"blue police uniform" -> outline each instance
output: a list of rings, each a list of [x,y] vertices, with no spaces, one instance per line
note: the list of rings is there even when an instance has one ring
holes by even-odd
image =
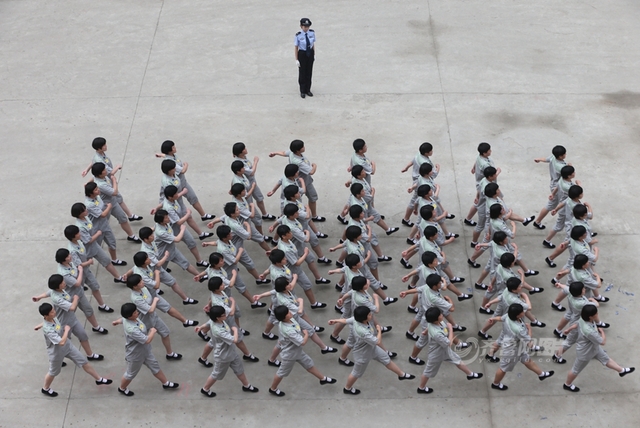
[[[299,71],[299,76],[298,80],[300,88],[300,92],[302,99],[306,96],[313,96],[310,90],[311,86],[313,64],[314,60],[314,49],[316,38],[314,30],[308,28],[308,31],[300,31],[296,33],[294,43],[298,50],[297,60],[300,62]],[[311,20],[304,18],[300,20],[300,26],[311,26]]]

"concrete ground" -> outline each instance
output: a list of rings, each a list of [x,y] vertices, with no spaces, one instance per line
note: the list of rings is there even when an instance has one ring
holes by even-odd
[[[340,391],[350,370],[310,344],[306,348],[322,372],[338,379],[338,385],[322,387],[299,367],[280,386],[288,395],[281,401],[267,393],[274,370],[265,364],[273,343],[259,338],[266,313],[250,310],[243,299],[243,327],[252,332],[245,342],[262,361],[245,367],[250,381],[262,391],[249,397],[232,374],[213,388],[219,396],[209,402],[198,392],[210,372],[196,362],[204,343],[174,320],[168,320],[175,349],[185,355],[182,362],[159,361],[171,380],[181,383],[181,390],[167,393],[145,369],[131,384],[136,396],[127,400],[113,386],[96,388],[92,379],[70,364],[52,385],[61,395],[53,400],[39,393],[47,365],[42,336],[31,328],[41,320],[29,296],[44,292],[48,276],[55,272],[54,251],[66,244],[61,230],[71,222],[70,205],[83,199],[81,171],[92,157],[90,142],[96,136],[107,137],[111,159],[124,165],[119,181],[129,207],[146,218],[133,226],[153,225],[148,211],[156,204],[160,170],[154,155],[163,139],[175,140],[181,157],[190,163],[188,176],[207,211],[221,216],[230,178],[231,144],[242,140],[261,161],[257,177],[265,193],[280,176],[286,161],[266,156],[270,151],[286,149],[293,138],[305,140],[309,158],[318,164],[319,211],[329,219],[319,227],[331,237],[322,243],[324,250],[335,244],[343,228],[335,219],[348,193],[343,184],[354,138],[364,138],[379,169],[373,179],[379,208],[391,225],[400,225],[412,179],[400,171],[424,140],[434,143],[434,161],[441,165],[442,202],[457,217],[447,225],[462,238],[444,249],[456,274],[468,278],[461,288],[471,287],[479,272],[466,266],[472,229],[461,225],[475,192],[471,169],[479,141],[491,142],[495,162],[502,168],[500,183],[513,211],[531,216],[544,205],[548,192],[547,167],[531,160],[549,155],[554,144],[565,145],[594,211],[601,255],[597,269],[612,288],[603,294],[612,300],[601,308],[602,319],[611,323],[606,349],[621,365],[637,365],[640,337],[632,314],[640,308],[635,298],[636,250],[640,244],[635,185],[640,178],[637,168],[640,96],[638,3],[625,0],[557,1],[322,1],[302,8],[285,1],[120,0],[90,1],[7,0],[0,2],[0,120],[2,137],[0,227],[4,353],[0,353],[0,426],[204,426],[323,426],[345,420],[359,426],[375,424],[490,426],[635,426],[640,417],[640,375],[621,378],[594,361],[575,382],[583,391],[572,395],[561,388],[571,364],[560,366],[549,361],[550,353],[535,357],[543,369],[557,372],[543,383],[521,365],[506,377],[507,393],[489,389],[496,366],[476,358],[469,366],[486,377],[470,384],[456,368],[446,365],[429,385],[437,390],[431,396],[416,395],[417,381],[401,382],[375,362],[356,386],[364,391],[357,397],[346,397]],[[548,326],[535,332],[535,337],[557,347],[551,331],[562,315],[548,307],[555,293],[548,282],[554,272],[542,260],[550,253],[540,245],[545,232],[519,226],[517,242],[529,266],[542,272],[530,282],[547,290],[532,298],[535,312]],[[302,16],[311,18],[319,37],[312,98],[299,99],[292,42]],[[108,337],[89,333],[94,350],[107,358],[94,367],[117,382],[124,370],[122,329],[109,326],[116,317],[98,313],[99,322],[111,329]],[[406,362],[413,344],[403,336],[410,318],[404,301],[381,309],[380,320],[395,327],[384,339],[403,369],[419,376],[421,369]],[[404,287],[399,278],[407,272],[398,262],[408,229],[403,226],[398,234],[380,237],[385,252],[395,260],[381,267],[381,277],[395,297]],[[482,296],[476,292],[473,300],[456,305],[455,317],[469,330],[459,336],[472,339],[485,317],[476,312]],[[128,300],[128,289],[116,284],[102,268],[96,270],[106,302],[116,308]],[[317,286],[316,293],[330,308],[310,314],[319,326],[337,315],[331,308],[338,295],[331,286]],[[206,301],[206,290],[174,265],[174,274],[191,296]],[[119,257],[130,262],[138,249],[111,220],[118,239]],[[205,321],[200,305],[184,307],[170,291],[165,296],[187,316]],[[268,265],[254,244],[247,245],[262,270]],[[278,209],[277,200],[266,201],[271,213]],[[155,340],[154,351],[161,358],[164,348]],[[566,354],[572,364],[576,351]],[[269,287],[250,287],[255,293]]]

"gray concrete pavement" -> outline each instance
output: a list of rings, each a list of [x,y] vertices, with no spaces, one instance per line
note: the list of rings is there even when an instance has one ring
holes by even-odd
[[[596,214],[592,226],[599,234],[601,256],[597,269],[613,288],[604,294],[612,300],[601,308],[602,319],[611,323],[606,349],[619,364],[638,366],[637,293],[638,204],[636,195],[640,96],[638,3],[622,0],[580,2],[466,1],[323,1],[302,9],[287,2],[174,0],[106,1],[7,0],[0,2],[0,124],[2,130],[0,240],[4,353],[0,353],[0,426],[206,425],[214,421],[221,426],[317,426],[355,418],[353,424],[422,426],[426,423],[496,427],[521,426],[636,426],[639,419],[640,376],[622,378],[594,361],[577,380],[581,393],[564,392],[561,385],[570,367],[552,364],[548,355],[537,356],[543,369],[557,371],[554,377],[541,383],[521,365],[503,380],[511,389],[503,394],[489,388],[496,366],[475,360],[469,366],[486,378],[469,384],[455,368],[446,365],[429,385],[437,391],[429,397],[416,395],[417,381],[399,382],[379,364],[372,364],[357,385],[364,392],[358,397],[344,397],[341,390],[349,370],[310,345],[307,350],[323,373],[338,379],[338,385],[321,387],[299,367],[282,384],[285,405],[267,392],[274,371],[265,364],[273,343],[259,338],[265,311],[251,311],[243,300],[243,327],[253,332],[245,341],[262,362],[246,366],[248,379],[262,391],[247,397],[233,375],[213,387],[219,397],[209,401],[198,393],[209,371],[196,362],[204,343],[173,320],[168,320],[175,349],[185,355],[182,362],[159,361],[170,379],[182,383],[180,391],[168,392],[144,369],[131,386],[137,395],[129,400],[117,393],[116,386],[97,388],[84,372],[68,365],[52,385],[61,395],[50,400],[39,393],[47,365],[42,336],[31,329],[40,321],[30,297],[45,290],[47,277],[55,272],[54,251],[66,244],[61,230],[71,222],[70,205],[83,199],[81,171],[92,157],[90,142],[95,136],[106,136],[112,161],[124,164],[119,183],[130,208],[146,218],[133,226],[152,225],[149,211],[157,201],[160,162],[153,157],[163,139],[175,140],[181,157],[190,163],[188,176],[207,211],[221,216],[230,177],[231,144],[243,140],[260,160],[258,180],[265,193],[280,176],[286,161],[266,156],[270,151],[286,149],[294,137],[306,141],[308,157],[318,164],[319,212],[330,219],[319,227],[330,236],[322,248],[334,245],[343,228],[334,220],[347,195],[344,184],[353,138],[364,138],[379,169],[374,178],[378,207],[391,225],[399,225],[408,199],[409,175],[399,173],[424,140],[434,143],[434,161],[441,165],[442,204],[458,217],[447,225],[462,238],[444,249],[456,273],[467,278],[462,289],[470,288],[480,272],[467,267],[471,229],[461,223],[473,199],[474,183],[470,172],[480,140],[492,143],[494,160],[503,170],[500,183],[514,211],[531,216],[544,205],[548,188],[547,168],[531,159],[549,155],[553,144],[564,144]],[[552,271],[542,261],[549,252],[540,245],[545,232],[519,226],[517,241],[528,265],[542,272],[530,282],[547,290],[532,298],[536,314],[549,325],[535,334],[549,340],[561,314],[550,309]],[[299,99],[292,42],[300,17],[309,16],[319,37],[312,98]],[[381,309],[380,320],[395,327],[383,341],[399,354],[398,365],[417,376],[422,370],[406,362],[412,346],[403,333],[411,319],[403,302]],[[110,327],[109,336],[89,335],[94,349],[107,357],[94,367],[117,381],[124,371],[122,329]],[[398,234],[380,238],[384,251],[395,260],[379,269],[393,296],[405,288],[399,278],[407,272],[397,261],[408,231],[404,226]],[[482,296],[477,292],[474,299],[457,305],[456,318],[469,329],[461,337],[473,337],[485,318],[476,312]],[[128,299],[128,292],[100,268],[96,271],[107,303],[117,308]],[[331,286],[318,286],[315,294],[330,307],[310,315],[321,325],[336,315],[331,308],[338,295]],[[174,275],[193,297],[206,301],[205,288],[175,266]],[[120,257],[130,262],[137,249],[112,219]],[[165,297],[188,317],[206,320],[199,307],[184,307],[170,291]],[[261,270],[268,265],[253,244],[247,245]],[[117,317],[98,314],[104,327]],[[271,212],[278,210],[277,200],[266,201]],[[155,341],[155,354],[162,358],[163,347]]]

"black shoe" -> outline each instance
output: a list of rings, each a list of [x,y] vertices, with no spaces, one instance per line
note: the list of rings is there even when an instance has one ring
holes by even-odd
[[[381,262],[385,262],[392,261],[392,257],[391,257],[384,255],[382,257],[378,257],[378,261]]]
[[[103,306],[98,306],[98,310],[102,312],[108,313],[112,313],[115,311],[107,305],[106,304]]]
[[[331,283],[331,281],[323,277],[319,278],[321,279],[316,279],[315,282],[317,284],[327,284]],[[327,259],[327,261],[322,263],[328,264],[331,263],[331,260]]]
[[[468,226],[472,226],[472,227],[477,225],[477,222],[473,220],[469,220],[465,218],[463,221],[464,224]]]
[[[566,308],[561,305],[562,304],[557,304],[554,302],[552,302],[551,305],[552,308],[557,311],[562,312],[566,311]]]
[[[311,309],[319,309],[326,308],[327,306],[327,304],[322,302],[316,302],[316,304],[314,305],[310,305]]]
[[[254,309],[262,308],[266,306],[266,304],[262,302],[258,302],[251,304],[251,308]]]
[[[334,310],[338,313],[342,314],[343,313],[343,309],[340,307],[336,305],[334,305]]]
[[[345,218],[340,215],[338,215],[337,218],[338,221],[344,225],[347,225],[348,223],[348,222]]]
[[[325,376],[325,379],[319,381],[321,385],[331,384],[335,384],[337,381],[336,379],[328,377]]]
[[[262,337],[263,339],[272,340],[278,340],[279,337],[276,335],[270,332],[269,334],[262,332]]]
[[[206,213],[204,216],[201,216],[201,220],[203,221],[210,220],[214,219],[216,216],[211,214]]]
[[[480,331],[478,331],[477,335],[484,340],[488,340],[492,338],[492,336],[486,333],[484,333]]]
[[[266,215],[262,215],[262,219],[265,220],[275,220],[276,218],[275,216],[267,213]]]
[[[482,283],[482,284],[475,283],[474,286],[476,289],[483,290],[487,290],[488,288],[488,286]]]
[[[353,388],[349,389],[343,388],[343,392],[344,394],[357,395],[361,393],[362,392],[358,389]]]
[[[100,326],[97,328],[92,327],[92,331],[98,333],[105,335],[108,334],[108,330]]]
[[[259,279],[257,280],[256,281],[256,285],[262,285],[271,283],[271,280],[269,279],[265,279],[261,280]]]
[[[204,260],[200,260],[202,261],[199,261],[195,264],[199,267],[209,267],[209,263]]]
[[[546,228],[547,227],[534,221],[533,224],[533,226],[537,229],[542,230]]]
[[[100,378],[102,379],[98,380],[95,381],[96,385],[108,385],[113,383],[113,380],[105,378]]]
[[[386,231],[386,235],[390,235],[398,231],[400,229],[397,227],[394,227],[390,228],[390,229]]]
[[[200,331],[199,333],[198,331],[198,336],[203,340],[208,342],[210,339],[210,337]]]
[[[394,298],[396,297],[392,298],[388,298],[390,299],[388,300],[383,301],[383,303],[386,307],[387,306],[394,303],[398,301],[398,298]]]
[[[470,247],[474,249],[475,249],[475,248],[477,244],[477,242],[472,242],[474,241],[470,242]]]
[[[601,328],[606,329],[610,327],[610,324],[609,323],[601,322],[597,324],[597,327]]]
[[[408,238],[407,237],[406,242],[408,245],[414,245],[418,243],[414,240],[410,238]]]
[[[608,297],[600,296],[600,298],[595,300],[598,301],[600,303],[605,303],[609,301],[610,299]]]
[[[452,214],[449,214],[444,218],[449,219],[455,219],[456,216]]]
[[[413,227],[414,225],[414,223],[409,220],[410,221],[408,221],[404,219],[402,219],[402,225],[409,227]]]
[[[164,291],[159,289],[157,291],[158,296],[159,295],[163,295],[164,293]]]
[[[197,237],[201,240],[203,240],[209,237],[213,236],[213,233],[209,232],[204,232]]]
[[[115,266],[126,266],[127,264],[127,262],[119,259],[116,259],[111,261],[111,264]]]
[[[325,239],[329,237],[327,234],[320,232],[316,235],[319,239]]]
[[[407,331],[406,333],[405,331],[405,336],[409,339],[415,341],[416,341],[419,339],[419,335],[414,332],[414,333]]]
[[[104,360],[104,356],[100,354],[93,353],[92,355],[85,357],[90,361],[102,361]]]
[[[343,360],[339,357],[338,359],[338,363],[341,365],[348,366],[354,366],[355,363],[354,362],[347,359]]]
[[[557,266],[555,262],[551,260],[547,257],[546,259],[545,257],[545,261],[549,267],[554,268]]]
[[[565,339],[566,337],[567,336],[563,334],[562,331],[558,331],[557,329],[554,329],[553,334],[557,337],[561,339]]]
[[[434,389],[427,387],[426,387],[423,389],[422,389],[418,387],[417,389],[417,393],[422,394],[429,394],[434,392]]]
[[[327,349],[322,349],[321,352],[323,354],[332,353],[336,353],[337,351],[337,349],[330,347],[325,348]]]
[[[190,327],[197,326],[199,323],[200,322],[196,320],[192,320],[188,319],[184,324],[183,322],[183,327],[187,328]]]
[[[199,356],[198,361],[199,363],[208,368],[213,366],[213,363],[209,362],[207,359],[203,359],[200,357]]]
[[[471,260],[472,259],[468,259],[467,261],[468,265],[469,265],[474,268],[480,268],[481,266],[480,264],[476,262]]]
[[[450,279],[451,284],[452,283],[461,283],[465,281],[465,278],[459,277],[454,277]]]
[[[578,392],[581,390],[578,387],[572,384],[573,385],[569,385],[563,384],[563,389],[567,390],[571,392]]]
[[[384,284],[381,284],[380,289],[383,290],[387,290],[388,288],[389,287]]]
[[[547,248],[551,249],[556,248],[556,245],[544,239],[542,245]]]
[[[474,380],[479,379],[483,377],[483,373],[479,373],[473,372],[472,375],[468,376],[467,375],[467,380]]]
[[[496,363],[500,362],[500,358],[495,356],[491,356],[487,354],[485,356],[485,360],[486,360],[491,363]]]
[[[250,384],[248,387],[242,386],[242,391],[245,392],[255,393],[259,392],[259,389]]]
[[[198,300],[196,300],[191,298],[187,298],[187,300],[183,300],[183,305],[193,305],[198,304]]]
[[[164,385],[163,383],[163,388],[166,389],[175,389],[179,388],[179,383],[169,382],[168,381],[168,385]]]
[[[278,367],[280,367],[281,363],[280,361],[276,359],[276,361],[272,361],[268,360],[267,362],[269,366]]]
[[[45,390],[43,387],[41,390],[42,394],[46,395],[50,397],[57,397],[58,395],[58,393],[54,391],[50,388]]]
[[[212,391],[207,391],[203,388],[201,388],[200,393],[210,398],[212,398],[216,396],[216,393]]]
[[[414,358],[410,356],[408,359],[409,363],[417,365],[425,365],[425,361],[420,359],[419,357]]]
[[[384,333],[386,333],[392,330],[393,327],[391,326],[382,326],[381,328],[381,332]]]
[[[554,371],[547,371],[549,372],[544,372],[540,375],[538,376],[540,381],[542,381],[554,375]]]
[[[122,394],[128,397],[130,397],[134,395],[134,393],[127,388],[123,389],[122,390],[119,386],[118,389],[118,391]]]
[[[335,263],[336,267],[340,268],[344,267],[344,264],[342,262],[336,261]]]
[[[533,322],[530,323],[531,327],[537,327],[542,328],[546,327],[546,324],[537,320],[536,321],[535,323]]]
[[[566,364],[567,360],[561,357],[556,356],[555,353],[554,354],[552,357],[552,361],[559,364]]]
[[[278,397],[284,397],[285,395],[285,393],[279,389],[273,390],[270,387],[269,389],[269,393]],[[301,97],[304,98],[304,94],[301,94]]]
[[[403,258],[401,258],[400,263],[407,269],[412,269],[413,266],[406,260]]]
[[[320,264],[331,264],[332,262],[333,261],[329,259],[325,257],[321,259],[317,259],[317,263]]]
[[[130,217],[128,217],[129,222],[140,221],[144,218],[141,216],[139,216],[135,214],[134,214]]]
[[[415,379],[415,375],[410,374],[405,372],[403,376],[398,376],[398,379],[401,380],[410,380]]]
[[[539,271],[533,270],[528,270],[524,275],[526,276],[524,277],[535,276],[539,274]]]
[[[346,343],[346,341],[340,337],[336,337],[332,335],[330,335],[330,339],[331,341],[341,345]]]
[[[463,332],[467,330],[467,328],[463,326],[457,325],[452,327],[452,330],[458,332]]]
[[[123,280],[121,276],[120,278],[115,278],[113,279],[114,283],[119,283],[126,284],[126,280]]]
[[[534,221],[535,217],[536,216],[532,216],[528,218],[527,218],[522,222],[523,226],[527,226],[530,223]]]
[[[250,355],[243,355],[243,360],[253,362],[259,362],[259,358],[256,357],[252,354],[248,354]]]
[[[311,219],[315,222],[325,222],[326,220],[326,218],[322,216],[316,216]]]
[[[300,97],[304,99],[306,96],[306,94],[304,93],[300,93]],[[285,393],[281,394],[284,395],[284,394]]]
[[[323,332],[325,329],[324,327],[316,326],[314,326],[314,331],[317,333]]]
[[[536,294],[541,293],[544,291],[544,288],[539,287],[535,287],[533,290],[529,291],[529,294],[532,295]]]
[[[312,97],[313,97],[313,93],[309,91],[309,92],[306,93],[307,96]]]
[[[491,315],[495,313],[495,311],[491,309],[487,309],[483,307],[480,307],[479,309],[479,313],[486,315]]]
[[[418,308],[412,308],[409,306],[408,305],[407,310],[408,312],[416,314],[419,312]]]
[[[131,237],[127,237],[127,240],[136,243],[141,243],[142,241],[135,235]]]
[[[176,353],[174,352],[170,355],[165,355],[166,359],[169,360],[178,360],[182,359],[182,354]]]
[[[492,383],[491,386],[492,389],[496,389],[499,390],[504,391],[508,389],[508,386],[501,384],[501,383],[497,385]]]
[[[474,298],[473,297],[473,295],[465,294],[461,295],[463,296],[458,296],[458,301],[462,301],[466,300]]]
[[[619,375],[621,377],[627,376],[626,375],[631,373],[635,371],[635,369],[634,367],[630,367],[628,368],[624,368],[624,370],[621,374],[620,372]]]

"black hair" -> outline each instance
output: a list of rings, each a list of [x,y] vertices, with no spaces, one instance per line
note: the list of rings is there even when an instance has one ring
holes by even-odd
[[[133,274],[128,277],[127,278],[126,282],[126,286],[131,289],[132,289],[139,284],[142,280],[142,279],[141,275],[137,274]]]
[[[288,203],[283,209],[283,214],[287,217],[293,216],[295,213],[299,211],[298,207],[296,204]]]
[[[171,198],[175,196],[178,192],[178,188],[177,187],[173,185],[168,185],[170,186],[165,187],[164,192],[164,196],[167,198]]]
[[[134,254],[133,260],[136,267],[143,267],[145,262],[149,258],[147,253],[142,251],[140,251]]]
[[[299,172],[299,168],[298,165],[294,164],[287,164],[284,169],[284,173],[285,177],[290,178],[294,176],[295,176],[295,174]]]
[[[207,287],[210,292],[214,292],[220,289],[220,288],[223,284],[223,279],[217,276],[212,276],[208,281]]]
[[[238,143],[233,144],[232,149],[232,154],[235,156],[239,156],[246,148],[245,144],[241,142],[236,142]]]
[[[506,252],[501,255],[500,260],[500,265],[505,268],[510,268],[513,264],[515,261],[515,257],[514,253]]]
[[[92,181],[87,183],[84,186],[84,192],[86,197],[91,197],[96,188],[98,187],[96,183]]]
[[[575,173],[575,169],[573,166],[569,165],[564,165],[566,166],[562,167],[560,172],[563,179],[566,179],[574,173]]]
[[[231,229],[229,226],[225,225],[220,225],[216,230],[216,236],[220,239],[224,239],[230,235],[231,233]]]
[[[65,248],[61,248],[56,251],[55,256],[55,261],[58,263],[63,263],[65,260],[70,254],[69,250]]]
[[[420,208],[420,217],[425,220],[428,221],[432,219],[434,211],[434,209],[432,205],[427,204]]]
[[[364,213],[364,208],[360,205],[356,204],[349,206],[349,215],[352,219],[356,220],[357,219]]]
[[[212,267],[216,265],[222,260],[224,259],[224,257],[221,253],[217,252],[212,252],[209,256],[209,263],[211,267]]]
[[[138,235],[142,240],[146,240],[151,236],[153,235],[153,229],[149,228],[151,227],[143,226],[145,227],[140,228]]]
[[[437,274],[431,274],[427,276],[426,281],[427,286],[432,289],[436,286],[440,284],[442,280],[441,276]]]
[[[351,268],[356,266],[360,261],[361,260],[359,255],[357,254],[351,253],[353,254],[348,254],[345,258],[344,263],[347,267]]]
[[[580,297],[584,288],[584,284],[581,282],[577,281],[570,284],[569,285],[569,290],[570,294],[574,297]]]
[[[485,142],[481,142],[478,146],[477,150],[480,155],[482,155],[488,152],[491,148],[490,144],[489,144]]]
[[[508,317],[513,321],[517,320],[518,316],[523,312],[524,312],[524,309],[522,305],[518,303],[514,303],[509,306],[508,311]]]
[[[207,314],[210,318],[214,322],[226,314],[226,312],[225,308],[221,306],[215,305],[216,306],[211,306]]]
[[[285,252],[279,249],[273,249],[268,256],[271,263],[274,264],[279,263],[285,260]]]
[[[49,303],[44,303],[39,306],[38,310],[41,316],[48,316],[51,311],[53,310],[53,306]]]
[[[170,153],[175,145],[175,143],[174,142],[170,140],[165,140],[161,145],[161,152],[166,155]]]
[[[288,279],[284,277],[279,277],[275,279],[274,283],[274,287],[277,292],[283,292],[287,289],[286,288],[290,283]]]
[[[500,217],[503,207],[500,203],[495,203],[491,205],[489,211],[491,220],[492,219],[496,219]]]
[[[431,226],[426,226],[423,231],[423,234],[426,239],[428,239],[437,235],[438,231],[436,227],[429,225]]]
[[[569,189],[567,193],[567,194],[570,199],[575,199],[580,197],[583,193],[583,189],[581,186],[577,185],[572,185]]]
[[[417,189],[417,196],[422,197],[427,196],[431,190],[432,190],[430,185],[426,184],[421,184]]]
[[[555,158],[559,158],[561,156],[565,155],[567,151],[565,147],[561,145],[557,145],[553,147],[552,152],[552,153]]]
[[[366,285],[367,283],[367,279],[363,276],[357,275],[359,276],[354,276],[351,281],[351,288],[355,291],[362,291]]]
[[[106,165],[101,162],[97,162],[92,165],[91,170],[92,175],[96,176],[94,177],[99,177],[106,169]]]
[[[62,275],[58,274],[54,274],[49,277],[48,282],[48,288],[52,290],[58,290],[63,282],[64,282],[64,279]]]
[[[282,305],[280,305],[275,308],[274,308],[273,312],[275,317],[278,321],[284,321],[286,317],[289,312],[289,310],[286,306]]]
[[[431,152],[433,151],[433,147],[431,143],[427,142],[423,142],[419,147],[419,153],[422,155],[426,155]]]
[[[71,208],[71,213],[72,217],[77,218],[87,209],[85,205],[83,203],[77,202],[79,203],[74,203]]]
[[[350,191],[353,196],[357,196],[359,194],[363,191],[364,187],[361,183],[352,183],[350,187]]]
[[[357,139],[355,139],[352,144],[354,151],[357,152],[363,149],[366,144],[364,140],[359,138]]]
[[[364,170],[364,167],[361,165],[354,165],[351,170],[351,173],[352,177],[356,178],[361,175]]]
[[[588,210],[586,206],[582,204],[579,204],[575,205],[572,211],[575,218],[577,219],[581,219],[588,214]]]
[[[499,244],[501,244],[504,240],[508,238],[507,234],[503,231],[496,231],[493,235],[492,239],[494,243]]]
[[[437,255],[434,253],[430,251],[426,251],[422,254],[421,259],[423,265],[427,266],[433,263],[433,261],[437,259]]]
[[[231,163],[231,169],[234,174],[235,174],[244,168],[244,164],[243,162],[239,160],[236,160]]]
[[[120,315],[126,319],[130,318],[135,312],[137,309],[136,305],[134,303],[128,302],[130,303],[125,303],[121,306]]]
[[[161,170],[164,174],[168,174],[170,171],[175,169],[176,167],[176,163],[174,160],[170,159],[166,159],[162,161],[161,166]]]
[[[286,200],[291,200],[298,192],[299,194],[299,189],[297,185],[288,185],[283,189],[283,193],[285,197]]]
[[[427,322],[432,323],[436,322],[439,318],[442,313],[439,308],[438,308],[434,306],[427,309],[425,313],[425,318]]]
[[[514,291],[518,289],[522,282],[519,278],[515,277],[510,277],[506,282],[506,286],[509,291]]]
[[[584,226],[579,225],[575,226],[571,229],[571,233],[570,235],[571,239],[577,240],[581,237],[587,233],[586,229]]]
[[[299,152],[304,146],[304,142],[296,139],[291,142],[289,147],[290,151],[294,153],[295,154]]]
[[[106,145],[106,139],[102,137],[98,137],[93,140],[91,145],[94,150],[99,150]]]
[[[355,240],[362,235],[361,227],[353,225],[347,227],[345,232],[345,236],[349,241],[353,241]]]
[[[487,166],[484,170],[483,173],[484,177],[488,179],[490,177],[496,174],[497,173],[497,169],[495,167],[491,166]]]
[[[225,215],[230,216],[234,214],[236,210],[237,204],[234,202],[229,202],[225,204],[223,210],[225,214]]]
[[[354,317],[355,320],[362,323],[366,321],[371,311],[367,306],[359,306],[354,309],[353,313]]]
[[[419,172],[420,176],[426,176],[432,172],[433,168],[433,167],[430,163],[426,162],[425,162],[421,164],[419,168]]]
[[[235,197],[237,197],[241,195],[243,191],[247,190],[246,189],[243,183],[236,183],[232,185],[230,190],[232,195]]]
[[[80,232],[79,228],[75,225],[67,225],[64,230],[64,237],[70,241],[74,239],[76,235]]]
[[[589,322],[589,318],[590,318],[596,315],[598,311],[596,306],[594,305],[584,305],[581,312],[581,317],[584,321]]]
[[[154,222],[159,224],[163,222],[166,216],[168,216],[168,212],[167,211],[163,209],[158,209],[154,215]]]
[[[574,258],[573,267],[576,269],[583,269],[583,268],[589,261],[589,259],[587,255],[583,254],[577,254]]]
[[[496,182],[491,182],[485,186],[484,193],[486,197],[493,198],[498,192],[499,186]]]
[[[280,237],[282,237],[292,231],[291,230],[288,225],[279,225],[276,230],[276,234]]]

